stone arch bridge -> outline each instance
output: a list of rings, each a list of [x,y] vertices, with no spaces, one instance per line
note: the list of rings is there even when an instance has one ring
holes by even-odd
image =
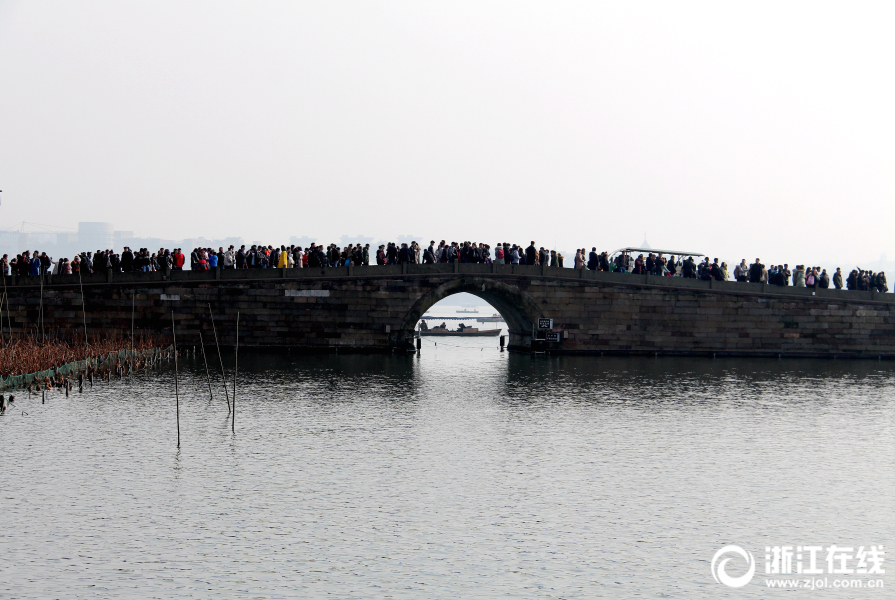
[[[301,269],[221,270],[198,272],[96,274],[83,276],[5,277],[1,319],[5,336],[41,330],[63,337],[81,336],[85,314],[89,335],[130,335],[132,317],[136,331],[170,334],[173,310],[179,344],[198,344],[200,331],[206,344],[213,343],[210,309],[214,314],[220,344],[234,345],[237,311],[240,316],[240,346],[281,347],[314,352],[342,351],[383,352],[407,349],[420,316],[437,301],[459,292],[473,293],[498,309],[508,323],[510,350],[531,351],[533,338],[544,338],[546,331],[538,329],[539,319],[550,318],[560,341],[538,342],[549,353],[725,355],[754,356],[895,357],[895,296],[887,294],[770,286],[520,265],[440,264]]]

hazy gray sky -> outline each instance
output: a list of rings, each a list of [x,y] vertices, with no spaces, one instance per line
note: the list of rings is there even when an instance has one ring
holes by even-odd
[[[729,261],[760,255],[766,262],[850,263],[895,254],[895,41],[895,3],[747,2],[295,2],[43,2],[0,2],[0,228],[28,221],[75,227],[78,221],[107,221],[139,235],[170,238],[243,236],[247,240],[286,243],[290,235],[312,235],[327,243],[344,234],[503,241],[607,249],[648,240],[654,246],[701,250]]]

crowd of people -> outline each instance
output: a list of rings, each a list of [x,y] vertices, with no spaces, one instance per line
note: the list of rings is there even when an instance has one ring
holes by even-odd
[[[731,276],[727,263],[707,257],[697,263],[691,255],[685,258],[672,255],[665,257],[663,253],[640,254],[635,259],[631,254],[621,253],[611,258],[608,252],[597,253],[596,247],[590,253],[583,249],[576,251],[575,268],[603,271],[673,277],[695,278],[705,280],[728,281]],[[856,268],[844,279],[839,267],[831,278],[826,269],[797,265],[791,271],[788,264],[766,266],[757,257],[754,262],[748,265],[745,259],[735,266],[732,275],[736,282],[764,283],[774,285],[827,289],[831,287],[837,289],[888,292],[886,273]]]
[[[537,250],[533,242],[527,249],[520,245],[505,243],[497,244],[494,249],[486,243],[466,242],[437,243],[433,240],[425,249],[418,242],[381,244],[375,251],[368,244],[358,244],[341,247],[335,244],[325,246],[312,243],[306,248],[294,245],[269,246],[257,245],[223,248],[194,248],[188,258],[180,248],[151,252],[145,248],[135,251],[126,246],[119,254],[110,249],[82,253],[71,259],[63,258],[57,260],[38,250],[24,252],[11,259],[5,254],[0,261],[0,272],[7,275],[34,276],[45,274],[69,274],[107,272],[143,272],[181,270],[186,269],[202,271],[218,268],[321,268],[352,265],[367,266],[371,264],[383,265],[413,263],[418,264],[448,263],[456,261],[466,263],[493,263],[563,266],[563,255],[541,247]]]
[[[492,257],[492,248],[489,244],[472,242],[452,242],[448,244],[444,239],[437,244],[433,239],[425,249],[414,241],[410,245],[390,243],[386,245],[380,245],[376,252],[376,264],[381,265],[410,263],[427,264],[458,262],[462,263],[544,265],[558,267],[563,267],[564,257],[555,251],[548,250],[543,247],[536,248],[534,240],[526,249],[520,245],[505,243],[495,244]]]
[[[69,274],[103,272],[110,270],[116,272],[146,272],[178,268],[182,269],[184,262],[182,254],[178,248],[173,252],[161,250],[157,253],[151,253],[145,248],[135,252],[127,247],[119,254],[110,250],[91,252],[84,252],[71,259],[65,258],[55,260],[44,252],[34,251],[26,251],[11,259],[5,253],[0,260],[0,272],[6,275],[35,276],[46,274]]]
[[[26,251],[11,259],[5,253],[0,260],[0,274],[28,276],[106,272],[144,272],[182,270],[188,265],[191,270],[270,268],[322,268],[353,265],[362,266],[402,264],[467,263],[537,265],[564,267],[564,255],[537,245],[533,240],[526,248],[518,244],[498,243],[492,248],[489,244],[466,241],[461,243],[432,240],[426,248],[415,242],[382,244],[372,252],[369,244],[323,246],[312,243],[306,248],[294,245],[257,245],[223,248],[194,248],[188,257],[178,248],[153,252],[143,248],[135,251],[126,246],[119,254],[110,249],[81,253],[70,260],[66,258],[55,260],[44,252]],[[885,273],[855,268],[845,278],[839,268],[830,276],[826,269],[797,265],[791,270],[788,264],[765,266],[758,258],[749,265],[744,258],[730,273],[727,263],[707,257],[698,262],[691,256],[666,256],[662,253],[633,254],[622,252],[612,256],[593,247],[589,253],[583,248],[576,250],[573,268],[588,270],[722,281],[748,282],[811,288],[888,291]]]

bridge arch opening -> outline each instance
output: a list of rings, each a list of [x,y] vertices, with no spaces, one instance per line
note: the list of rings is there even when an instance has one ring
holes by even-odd
[[[438,302],[460,293],[468,293],[483,300],[492,307],[503,317],[509,337],[508,348],[512,350],[530,350],[533,327],[540,313],[539,309],[529,296],[517,287],[495,280],[478,277],[469,277],[446,282],[428,291],[418,298],[406,315],[399,330],[393,334],[393,344],[397,347],[407,347],[414,342],[415,330],[423,315]],[[485,323],[483,328],[496,328],[497,324]]]

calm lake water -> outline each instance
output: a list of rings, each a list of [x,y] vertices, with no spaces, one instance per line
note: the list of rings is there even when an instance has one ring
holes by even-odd
[[[212,352],[213,402],[201,360],[181,363],[181,449],[175,447],[174,379],[171,369],[97,385],[69,397],[52,391],[46,404],[18,392],[16,406],[0,418],[3,464],[0,473],[0,597],[19,598],[724,598],[793,597],[763,584],[765,546],[809,545],[894,546],[895,364],[871,362],[659,358],[537,357],[499,352],[496,339],[425,341],[421,356],[290,356],[242,351],[235,435],[231,431],[216,358]],[[716,550],[734,543],[754,553],[758,571],[751,584],[737,590],[714,582],[710,565]],[[883,574],[887,589],[799,591],[797,597],[886,598],[895,584]]]

